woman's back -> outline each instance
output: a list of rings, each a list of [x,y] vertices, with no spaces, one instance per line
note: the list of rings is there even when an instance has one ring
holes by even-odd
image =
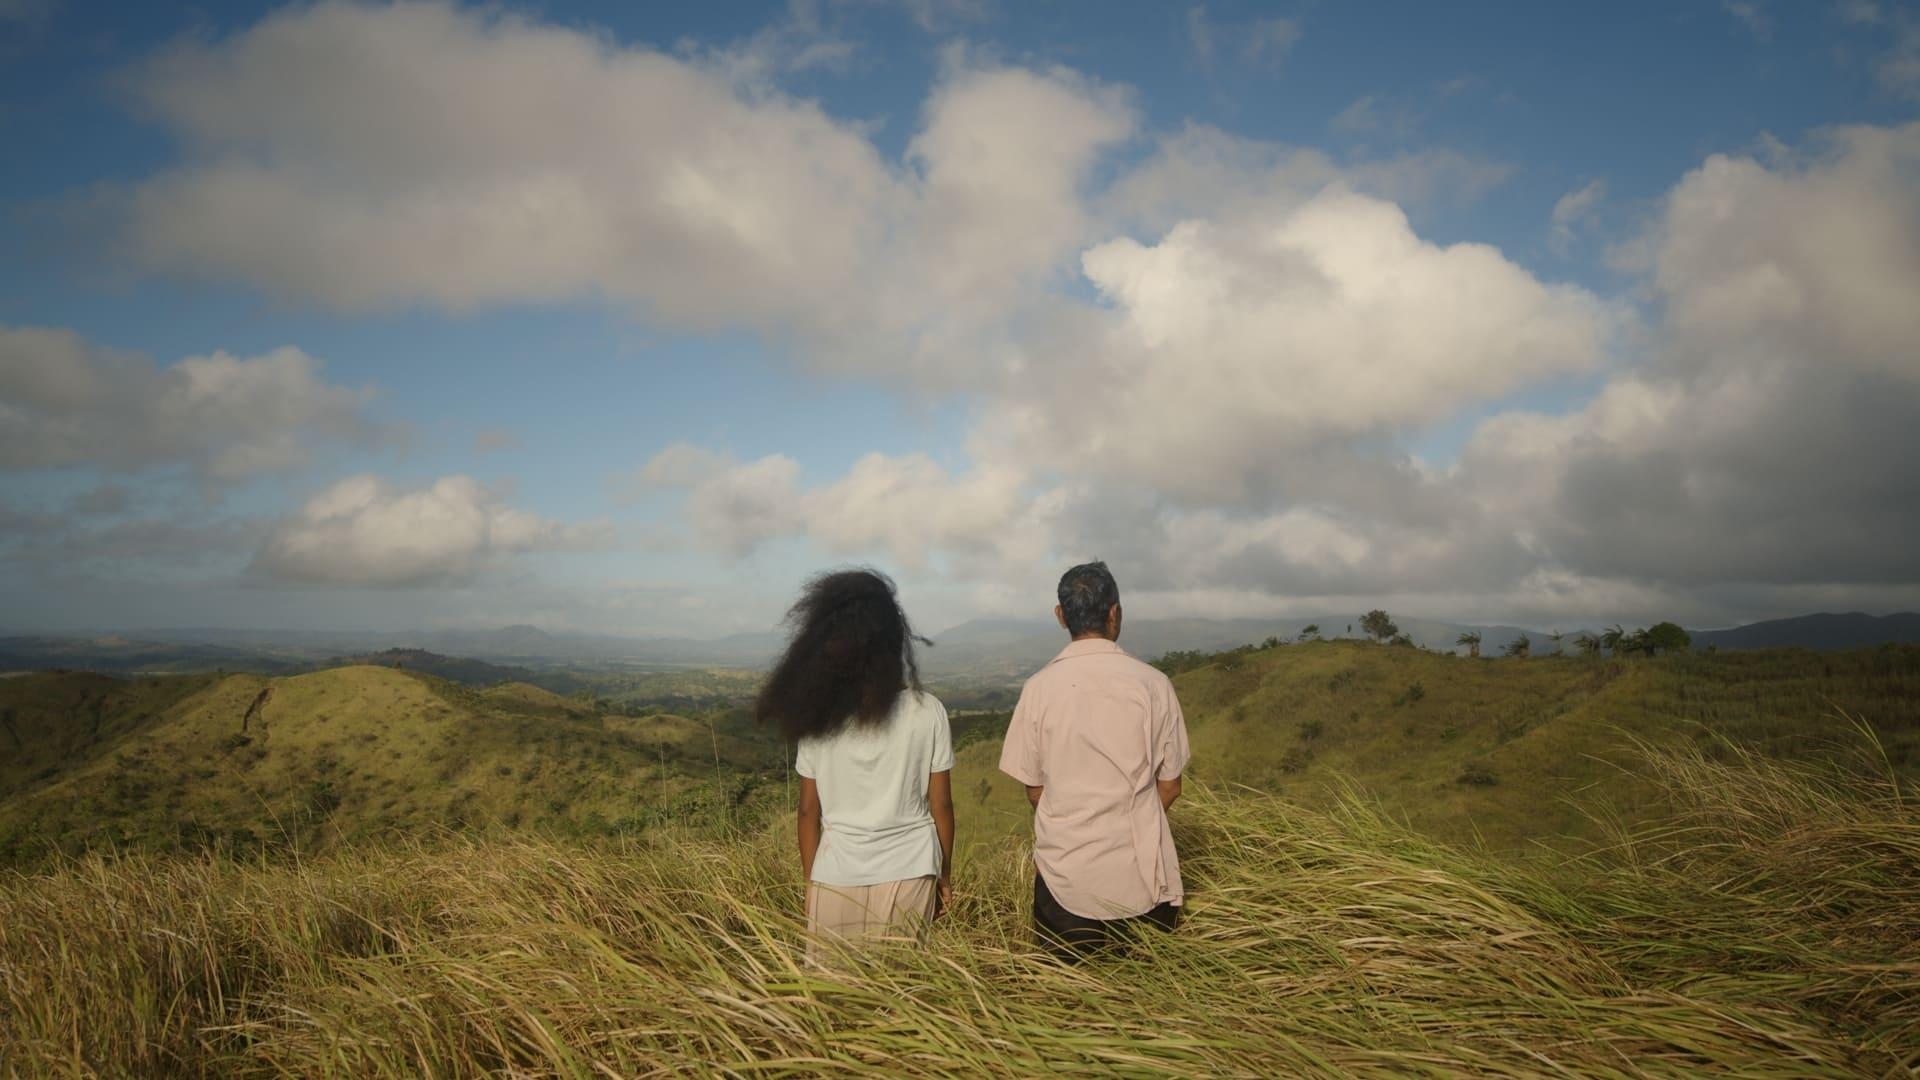
[[[941,848],[927,800],[931,774],[953,768],[950,730],[945,707],[931,694],[906,689],[900,694],[888,716],[878,724],[849,723],[830,735],[804,738],[798,742],[796,770],[816,783],[824,832],[812,869],[812,880],[833,885],[863,885],[941,873]]]
[[[776,725],[797,746],[797,840],[806,893],[809,956],[817,956],[826,941],[912,933],[922,938],[951,895],[949,876],[954,826],[951,793],[952,742],[943,705],[920,690],[912,629],[888,578],[870,569],[848,569],[811,578],[786,617],[793,634],[762,687],[755,709],[757,719]]]

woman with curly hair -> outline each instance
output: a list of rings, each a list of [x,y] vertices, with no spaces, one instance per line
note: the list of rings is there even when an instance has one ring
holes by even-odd
[[[811,957],[830,941],[910,934],[924,941],[928,924],[951,902],[950,871],[954,832],[951,781],[953,755],[948,717],[942,704],[920,687],[914,648],[915,636],[889,579],[873,570],[831,572],[810,581],[786,617],[793,635],[758,696],[756,718],[775,725],[797,747],[796,770],[800,776],[798,827]]]

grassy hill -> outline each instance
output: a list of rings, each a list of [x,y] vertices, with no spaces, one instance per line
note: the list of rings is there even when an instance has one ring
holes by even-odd
[[[475,689],[393,667],[352,667],[279,678],[245,675],[125,679],[65,672],[0,680],[0,847],[26,857],[46,841],[94,852],[0,876],[0,1075],[628,1074],[785,1072],[1024,1076],[1055,1072],[1204,1075],[1907,1075],[1920,1068],[1920,814],[1908,779],[1920,757],[1920,649],[1892,647],[1838,655],[1791,651],[1605,660],[1474,660],[1351,641],[1222,653],[1175,677],[1195,744],[1190,793],[1172,813],[1190,896],[1184,928],[1127,956],[1068,971],[1032,948],[1025,905],[1031,870],[1023,793],[994,770],[1005,713],[959,716],[957,904],[926,953],[896,950],[807,966],[790,815],[734,812],[787,806],[779,753],[739,710],[618,715],[522,682]],[[1881,752],[1841,718],[1839,706],[1875,724]],[[300,858],[250,857],[287,844]]]
[[[354,837],[493,825],[603,835],[659,824],[784,814],[787,755],[737,704],[681,711],[560,695],[522,682],[470,689],[408,668],[358,666],[277,678],[249,675],[118,678],[83,673],[33,674],[0,683],[0,862],[30,860],[50,843],[66,851],[112,843],[151,848],[316,846]],[[1632,740],[1697,743],[1716,755],[1735,745],[1794,760],[1825,755],[1854,735],[1840,708],[1874,725],[1892,768],[1907,775],[1920,765],[1920,649],[1898,646],[1840,654],[1784,650],[1605,660],[1576,658],[1478,659],[1336,640],[1221,654],[1175,677],[1194,743],[1193,779],[1280,794],[1309,806],[1330,806],[1350,785],[1382,810],[1435,838],[1513,853],[1546,844],[1570,851],[1604,836],[1611,820],[1638,821],[1666,812],[1660,793],[1624,764]],[[995,768],[1006,713],[956,712],[956,786],[962,844],[998,844],[1027,830],[1025,795]],[[685,673],[675,689],[731,691],[737,673]]]
[[[0,681],[0,715],[11,751],[0,766],[0,861],[32,857],[49,843],[66,850],[113,843],[152,848],[215,846],[246,852],[257,848],[478,824],[603,831],[684,813],[686,799],[738,800],[740,784],[782,760],[776,748],[732,717],[603,716],[581,703],[523,683],[476,690],[413,671],[359,665],[279,678],[245,675],[121,679],[82,673],[40,673]]]
[[[1069,970],[1034,949],[1027,929],[1028,853],[1020,843],[979,850],[957,868],[955,909],[934,928],[931,950],[896,948],[807,965],[789,826],[716,841],[663,830],[617,850],[540,839],[452,838],[439,845],[352,848],[297,861],[89,857],[40,875],[0,877],[0,1066],[4,1075],[474,1075],[1273,1076],[1901,1076],[1920,1068],[1920,816],[1883,781],[1845,780],[1747,758],[1721,763],[1681,752],[1637,762],[1677,811],[1668,825],[1562,875],[1440,846],[1347,804],[1325,814],[1262,794],[1195,791],[1173,811],[1190,894],[1183,927],[1127,955]]]
[[[1736,746],[1795,760],[1858,753],[1861,743],[1841,709],[1873,726],[1893,768],[1910,777],[1920,770],[1920,647],[1892,646],[1840,654],[1782,650],[1607,660],[1582,658],[1478,659],[1349,641],[1330,641],[1228,653],[1174,678],[1193,742],[1191,777],[1221,785],[1244,785],[1316,806],[1331,806],[1349,784],[1387,813],[1436,838],[1512,852],[1545,843],[1571,849],[1601,837],[1607,827],[1593,815],[1603,805],[1622,821],[1642,820],[1668,812],[1664,794],[1628,766],[1631,740],[1696,743],[1714,755]],[[997,770],[998,740],[987,740],[959,753],[954,786],[965,829],[984,840],[1022,831],[1029,815],[1023,791]]]

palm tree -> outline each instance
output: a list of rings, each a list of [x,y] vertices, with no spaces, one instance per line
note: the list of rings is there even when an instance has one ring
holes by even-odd
[[[1520,637],[1508,643],[1503,650],[1505,656],[1520,658],[1528,658],[1531,654],[1531,639],[1523,633]]]
[[[1600,646],[1610,654],[1618,655],[1622,645],[1628,639],[1628,634],[1618,623],[1608,628],[1600,635],[1599,642]]]
[[[1564,649],[1562,645],[1563,634],[1556,630],[1551,632],[1548,636],[1555,646],[1554,656],[1564,655]]]
[[[1318,623],[1305,625],[1298,635],[1298,641],[1318,640],[1320,637],[1320,628]]]
[[[1575,639],[1575,646],[1583,656],[1597,656],[1600,652],[1602,647],[1600,639],[1589,633],[1582,632]]]
[[[1480,658],[1482,633],[1469,631],[1460,633],[1456,640],[1456,645],[1468,647],[1470,658]]]

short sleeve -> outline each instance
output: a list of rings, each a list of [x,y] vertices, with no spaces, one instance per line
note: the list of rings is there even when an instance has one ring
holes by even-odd
[[[1023,689],[1012,715],[999,763],[1001,771],[1029,787],[1044,786],[1045,774],[1040,735],[1040,710],[1034,702],[1030,681]]]
[[[1156,778],[1163,781],[1176,779],[1183,773],[1190,759],[1189,743],[1182,710],[1172,688],[1169,684],[1166,689],[1165,703],[1156,719],[1158,728],[1156,742]]]
[[[952,743],[950,721],[943,704],[931,696],[927,695],[932,721],[933,737],[930,773],[949,771],[954,767],[955,761]]]
[[[815,756],[817,739],[800,739],[797,745],[795,763],[795,771],[801,776],[811,779],[816,777],[816,765]]]

